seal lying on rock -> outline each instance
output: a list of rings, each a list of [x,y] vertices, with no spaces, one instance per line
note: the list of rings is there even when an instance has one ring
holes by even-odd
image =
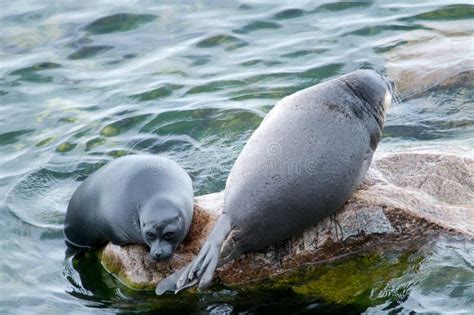
[[[177,246],[184,240],[192,221],[193,211],[193,190],[191,178],[178,164],[166,158],[149,155],[133,155],[117,159],[102,168],[80,184],[69,202],[65,220],[64,229],[65,241],[69,248],[76,250],[97,248],[103,246],[109,241],[118,245],[129,244],[141,244],[150,246],[150,256],[156,260],[165,260],[170,259]]]
[[[332,214],[346,202],[365,175],[381,136],[385,111],[391,101],[390,87],[382,77],[370,70],[359,70],[330,81],[302,90],[283,99],[273,108],[250,138],[231,170],[226,186],[223,212],[197,257],[188,265],[159,283],[156,289],[158,295],[168,291],[176,292],[197,284],[204,289],[211,283],[213,274],[216,268],[244,253],[263,249],[274,243],[290,238]]]

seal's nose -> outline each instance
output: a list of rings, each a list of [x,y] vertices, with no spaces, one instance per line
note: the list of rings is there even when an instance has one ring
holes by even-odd
[[[159,251],[152,253],[152,258],[156,260],[160,260],[162,255],[162,252],[157,252]]]

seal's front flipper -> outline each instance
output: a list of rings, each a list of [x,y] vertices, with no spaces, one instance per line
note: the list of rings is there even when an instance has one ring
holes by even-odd
[[[181,289],[177,289],[177,283],[180,277],[184,274],[188,274],[191,264],[188,264],[188,265],[177,271],[160,282],[157,287],[156,286],[155,292],[157,295],[161,295],[169,291],[176,293],[177,293],[182,290],[195,285],[198,281],[198,279],[194,279],[194,281],[192,281],[188,282],[186,286],[181,287]]]
[[[199,281],[198,289],[204,289],[208,287],[211,283],[213,274],[216,268],[219,261],[219,256],[222,242],[215,242],[214,238],[211,238],[206,241],[197,258],[192,262],[189,270],[187,274],[183,274],[178,282],[178,286],[181,290],[182,287],[187,286],[191,282],[195,280]]]
[[[223,243],[230,232],[231,228],[229,219],[224,214],[216,223],[213,229],[198,255],[190,264],[171,275],[159,283],[155,291],[157,295],[160,295],[167,291],[173,291],[176,293],[199,283],[199,288],[202,289],[207,288],[211,283],[213,274],[219,263],[220,259],[220,251]]]

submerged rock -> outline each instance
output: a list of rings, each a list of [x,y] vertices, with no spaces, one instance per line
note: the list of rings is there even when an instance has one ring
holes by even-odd
[[[465,57],[472,54],[471,36],[472,30],[472,24],[456,24],[455,30],[449,28],[449,24],[430,22],[425,22],[425,27],[429,27],[433,31],[419,30],[398,34],[383,40],[394,46],[383,54],[386,61],[386,71],[389,78],[395,82],[395,89],[400,97],[405,100],[420,97],[432,88],[441,89],[449,89],[455,87],[470,89],[474,86],[474,59]]]
[[[245,255],[219,268],[215,276],[226,284],[237,284],[264,279],[296,268],[304,264],[327,261],[362,249],[391,241],[411,240],[435,233],[459,233],[474,238],[474,150],[465,148],[453,148],[433,151],[429,149],[377,155],[371,167],[366,179],[353,196],[336,214],[324,220],[315,226],[285,242],[273,245],[264,251]],[[148,256],[148,249],[140,245],[117,246],[110,243],[99,253],[103,266],[131,288],[153,289],[160,280],[189,262],[198,252],[223,208],[223,192],[197,197],[195,205],[195,215],[190,233],[178,250],[172,262],[156,263]]]

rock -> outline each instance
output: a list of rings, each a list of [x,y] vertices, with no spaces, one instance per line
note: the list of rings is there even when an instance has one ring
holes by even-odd
[[[224,284],[239,284],[262,279],[279,274],[305,264],[327,261],[382,242],[410,240],[435,233],[460,233],[474,238],[474,150],[469,148],[453,148],[449,150],[443,149],[419,149],[400,153],[378,154],[369,171],[366,179],[353,196],[336,214],[324,220],[317,225],[283,243],[273,245],[265,251],[247,254],[225,265],[217,271],[217,276]],[[151,289],[164,277],[189,262],[198,251],[223,208],[223,192],[196,197],[195,215],[190,233],[178,250],[175,258],[169,263],[157,263],[151,260],[145,247],[134,245],[119,247],[109,243],[99,254],[105,268],[114,274],[123,282],[132,288]]]
[[[418,97],[433,87],[447,89],[454,87],[462,87],[470,90],[474,85],[474,60],[470,57],[472,53],[472,25],[459,24],[456,31],[444,29],[445,25],[437,23],[425,23],[432,31],[418,30],[410,32],[397,34],[391,37],[385,38],[377,45],[392,45],[396,48],[391,49],[384,54],[386,68],[388,77],[395,82],[395,89],[399,97],[405,100]]]
[[[151,259],[149,255],[149,249],[144,246],[138,245],[119,246],[109,243],[99,254],[103,267],[116,276],[121,281],[129,287],[137,289],[151,289],[162,279],[183,266],[193,258],[197,254],[212,228],[223,208],[223,192],[197,197],[195,202],[193,219],[190,230],[186,238],[178,248],[172,260],[166,263],[158,263]]]

